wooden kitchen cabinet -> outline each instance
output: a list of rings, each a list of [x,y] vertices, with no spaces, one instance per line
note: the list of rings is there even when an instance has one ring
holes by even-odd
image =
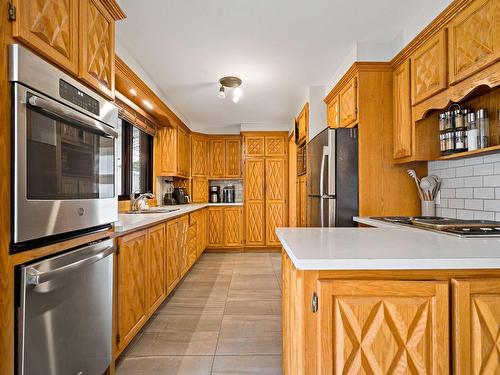
[[[224,238],[223,234],[224,228],[224,207],[208,207],[208,247],[224,247]]]
[[[298,177],[298,181],[297,182],[298,186],[297,191],[297,211],[298,215],[297,220],[297,225],[300,227],[307,227],[307,176],[303,175]]]
[[[241,206],[224,206],[220,207],[208,207],[208,247],[215,248],[241,248],[243,245],[243,211]]]
[[[167,274],[166,269],[167,259],[165,237],[165,224],[160,224],[148,229],[148,262],[149,266],[148,271],[149,298],[148,313],[152,314],[159,306],[163,302],[167,295]]]
[[[500,345],[499,337],[500,317],[500,279],[476,279],[452,280],[453,306],[453,317],[454,373],[458,375],[473,374],[500,374],[500,357],[498,353]]]
[[[243,212],[242,207],[234,206],[231,206],[224,208],[224,247],[243,247]]]
[[[207,178],[203,177],[193,177],[192,180],[192,202],[195,203],[204,203],[208,202],[208,197],[209,183]]]
[[[445,89],[447,85],[446,29],[445,28],[431,38],[414,52],[411,56],[411,92],[412,104],[415,105]]]
[[[238,137],[237,139],[225,139],[225,178],[241,178],[241,141]]]
[[[187,261],[185,265],[183,274],[187,272],[195,262],[197,258],[197,240],[198,232],[197,213],[195,212],[189,214],[188,242],[187,250],[188,256]]]
[[[321,374],[364,373],[393,373],[397,367],[399,373],[413,373],[444,374],[449,373],[449,338],[448,283],[444,281],[344,280],[326,280],[322,279],[318,281],[319,289],[319,360]],[[365,360],[354,360],[361,357]]]
[[[412,156],[412,152],[413,126],[412,121],[410,93],[410,61],[407,60],[393,70],[393,157],[396,159]]]
[[[209,149],[210,171],[210,177],[215,178],[221,178],[225,177],[225,158],[226,160],[225,151],[225,141],[222,139],[211,139],[209,143],[210,147]]]
[[[287,178],[287,162],[285,158],[266,158],[265,163],[265,187],[266,209],[266,245],[271,246],[279,246],[280,244],[275,232],[275,228],[285,226],[287,217],[286,206]]]
[[[148,300],[148,254],[147,248],[148,234],[147,230],[143,230],[118,238],[117,271],[117,339],[116,340],[118,351],[123,350],[128,344],[146,321],[148,317],[149,309],[150,304]]]
[[[178,247],[180,262],[180,277],[182,278],[185,274],[189,268],[188,264],[189,264],[188,242],[189,230],[189,215],[186,214],[178,218],[178,231],[179,235],[178,239],[178,243],[179,249]]]
[[[245,240],[247,246],[258,246],[265,245],[265,234],[264,230],[265,226],[265,158],[246,158],[245,163]]]
[[[208,168],[208,164],[209,144],[208,140],[205,136],[197,135],[192,135],[191,142],[191,158],[192,166],[191,171],[192,177],[207,177],[209,172]]]
[[[330,128],[339,128],[340,126],[340,114],[339,101],[339,97],[337,94],[327,105],[327,123]]]
[[[190,174],[190,166],[191,152],[189,134],[182,128],[173,128],[165,127],[159,129],[154,139],[155,159],[155,163],[154,167],[156,176],[176,176],[186,178],[188,178]]]
[[[181,257],[180,243],[179,220],[177,219],[166,222],[167,254],[167,287],[168,293],[174,289],[180,279],[180,270],[181,264],[180,255]]]
[[[79,77],[88,84],[96,89],[102,94],[109,98],[114,99],[115,79],[115,21],[109,12],[99,0],[80,0],[79,41],[80,50],[79,55]]]
[[[341,90],[339,94],[339,106],[340,116],[339,127],[346,127],[353,126],[357,121],[358,116],[357,87],[357,77],[355,76],[349,80]]]
[[[299,140],[299,144],[303,144],[303,143],[307,142],[308,138],[309,118],[309,103],[306,103],[297,118],[298,124]]]
[[[78,34],[79,0],[61,0],[43,1],[21,0],[12,0],[11,3],[16,9],[16,20],[12,22],[13,28],[13,36],[34,49],[50,60],[74,75],[78,75],[79,47]]]
[[[245,157],[260,157],[265,155],[265,137],[262,135],[249,135],[244,137],[243,141],[244,145],[244,153]]]
[[[449,80],[450,84],[454,84],[468,77],[481,70],[490,64],[500,59],[500,3],[496,0],[476,0],[448,23],[449,36],[448,50],[449,54]]]

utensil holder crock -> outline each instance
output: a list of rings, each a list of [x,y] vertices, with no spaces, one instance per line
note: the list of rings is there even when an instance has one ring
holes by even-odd
[[[430,201],[423,200],[422,202],[421,200],[421,215],[424,216],[432,216],[432,217],[436,215],[435,201],[434,200]]]

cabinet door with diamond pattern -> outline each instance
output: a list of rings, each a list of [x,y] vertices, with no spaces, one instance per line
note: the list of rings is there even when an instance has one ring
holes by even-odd
[[[117,332],[120,336],[120,340],[118,344],[118,350],[125,348],[142,326],[146,320],[148,315],[148,282],[147,278],[148,266],[147,261],[148,257],[147,244],[147,230],[143,230],[118,238],[119,251],[117,257]]]
[[[225,175],[225,143],[224,139],[211,139],[209,142],[209,151],[210,177],[217,178],[223,178]]]
[[[78,74],[78,0],[15,0],[11,2],[16,8],[16,19],[13,23],[13,36],[21,40],[53,62],[70,72],[74,74]]]
[[[452,20],[448,26],[449,32],[449,75],[451,84],[455,83],[469,76],[482,69],[488,65],[500,59],[500,2],[497,0],[476,0]]]
[[[209,207],[208,212],[208,246],[211,247],[216,247],[216,248],[224,246],[224,208],[220,207]]]
[[[249,246],[258,246],[265,245],[265,234],[264,230],[265,222],[265,214],[264,210],[265,198],[264,192],[265,178],[265,158],[246,158],[245,163],[245,229],[245,243]]]
[[[148,271],[149,283],[149,309],[150,313],[153,313],[163,301],[166,298],[167,290],[166,259],[165,240],[165,224],[160,224],[152,227],[148,230],[148,259],[149,267]]]
[[[241,247],[243,243],[243,216],[241,207],[224,207],[224,247]]]
[[[454,349],[454,374],[461,375],[500,374],[500,279],[476,279],[474,280],[453,280],[453,313]]]
[[[266,220],[266,245],[273,246],[281,245],[276,235],[275,230],[276,227],[282,227],[286,225],[286,194],[287,180],[286,178],[287,174],[286,159],[282,158],[267,158],[265,162],[265,170]]]
[[[444,281],[405,281],[383,280],[372,281],[344,280],[324,280],[319,281],[319,352],[320,374],[340,374],[449,374],[449,333],[448,283]]]
[[[446,44],[446,29],[443,29],[415,51],[411,58],[411,90],[412,104],[415,105],[445,89],[447,85],[447,67]]]
[[[79,74],[80,78],[109,98],[114,99],[115,79],[115,64],[114,66],[115,55],[114,51],[115,27],[114,19],[112,17],[99,0],[80,0],[80,45],[79,62],[80,60]]]

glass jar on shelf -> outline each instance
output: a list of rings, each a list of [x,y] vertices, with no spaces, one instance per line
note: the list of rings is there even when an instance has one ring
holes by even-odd
[[[473,112],[466,114],[467,137],[468,143],[468,151],[473,151],[478,149],[479,139],[479,131],[476,120],[476,114]]]
[[[489,123],[488,110],[484,108],[477,110],[476,115],[479,132],[479,148],[483,149],[484,148],[489,147]]]

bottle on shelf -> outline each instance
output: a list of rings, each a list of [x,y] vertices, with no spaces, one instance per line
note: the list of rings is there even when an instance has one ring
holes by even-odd
[[[476,113],[477,122],[479,131],[479,148],[485,148],[489,146],[489,123],[488,110],[484,108],[480,108]]]
[[[478,148],[479,131],[476,120],[476,114],[473,112],[466,114],[467,137],[468,141],[468,150],[471,151],[477,150]]]

